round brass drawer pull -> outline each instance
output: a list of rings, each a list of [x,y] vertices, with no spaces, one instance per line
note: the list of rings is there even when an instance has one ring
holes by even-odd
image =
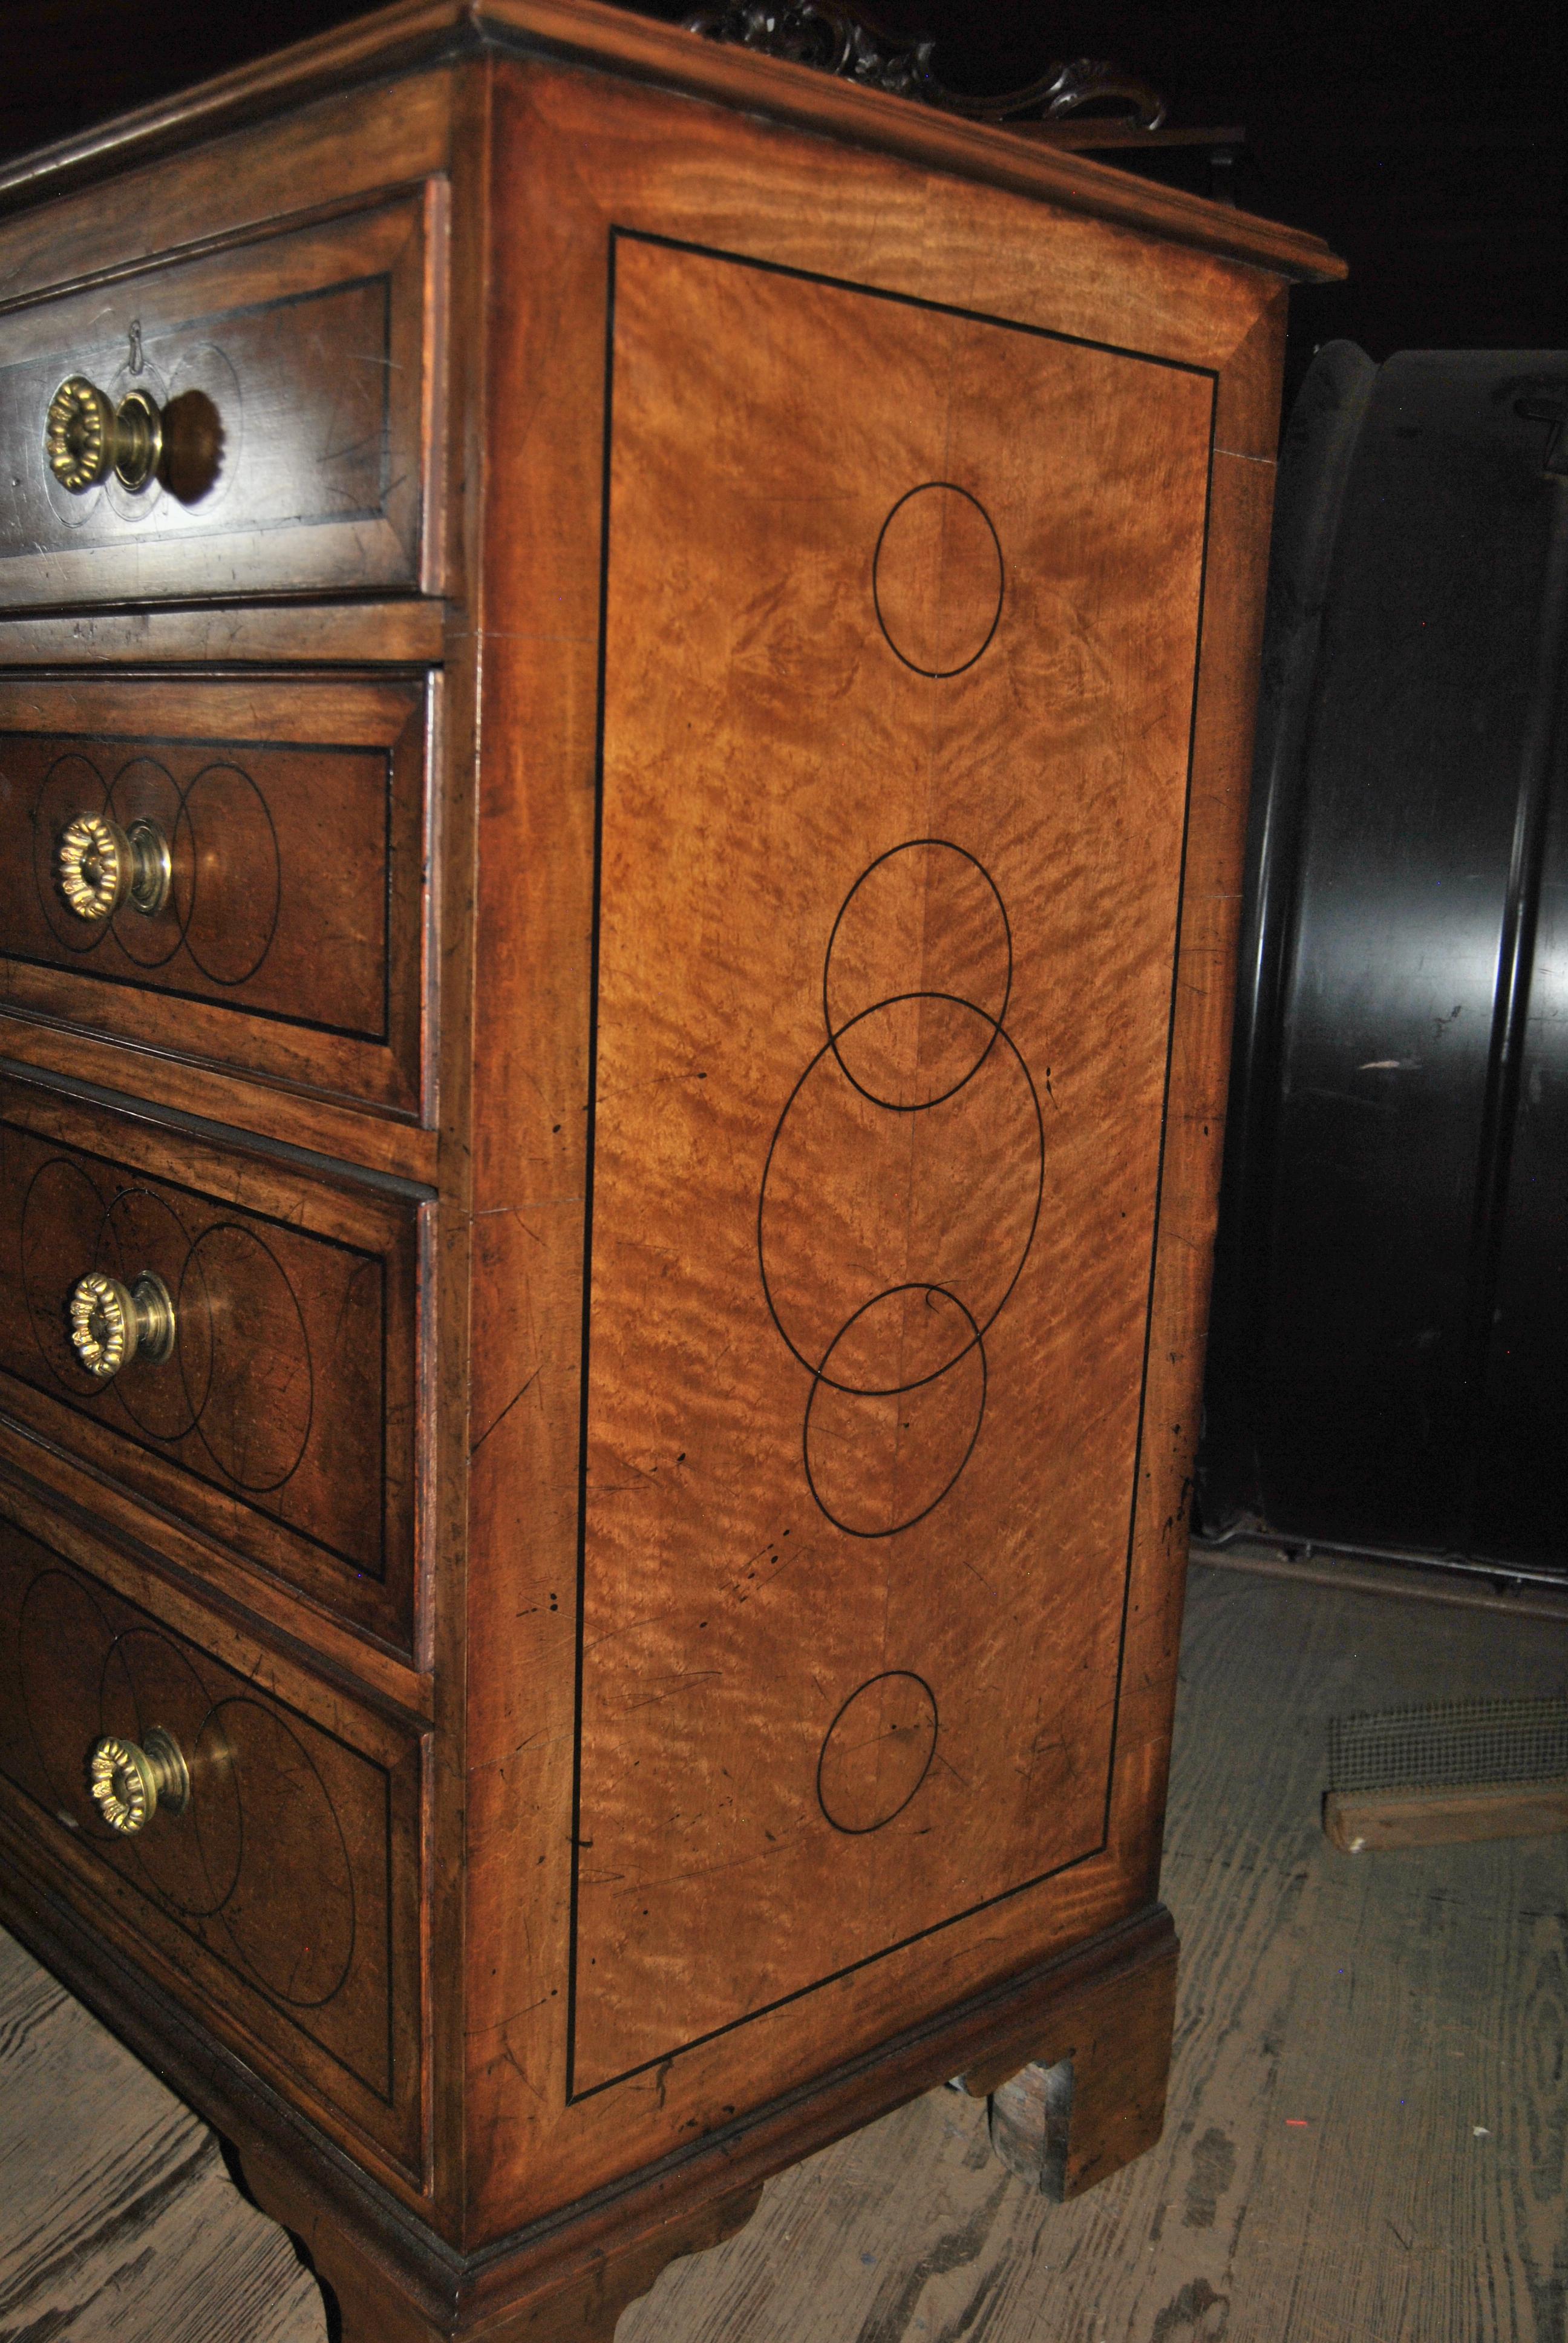
[[[154,478],[163,450],[162,416],[155,402],[140,390],[129,391],[116,408],[109,397],[83,377],[73,376],[61,384],[50,402],[45,429],[45,452],[55,478],[69,493],[81,494],[115,473],[126,489],[134,493],[145,490]]]
[[[146,917],[157,914],[168,900],[173,862],[167,840],[153,822],[138,820],[124,830],[102,814],[84,814],[71,821],[56,841],[55,873],[58,888],[69,910],[86,921],[107,920],[124,900]]]
[[[190,1796],[190,1779],[185,1759],[174,1737],[161,1726],[148,1729],[141,1745],[111,1735],[97,1739],[88,1754],[89,1789],[102,1818],[113,1830],[127,1836],[142,1829],[161,1807],[175,1815],[184,1812]]]
[[[67,1307],[70,1339],[79,1364],[97,1379],[105,1382],[138,1356],[154,1366],[166,1362],[173,1352],[176,1331],[175,1307],[166,1287],[156,1273],[145,1271],[129,1289],[118,1280],[93,1271],[78,1280],[70,1292]]]

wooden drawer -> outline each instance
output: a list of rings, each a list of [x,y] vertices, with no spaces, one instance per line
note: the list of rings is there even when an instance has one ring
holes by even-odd
[[[0,607],[422,584],[434,399],[431,284],[437,275],[442,187],[434,182],[423,193],[318,226],[273,234],[199,258],[156,257],[106,284],[50,296],[13,311],[5,321],[0,387]],[[52,402],[64,380],[86,380],[116,407],[133,391],[151,401],[162,416],[163,453],[147,485],[133,491],[115,474],[75,493],[56,476],[45,444]]]
[[[420,1108],[425,950],[424,811],[427,689],[422,682],[316,678],[286,680],[0,680],[0,999],[15,1007],[174,1054],[411,1114]],[[87,820],[148,838],[167,860],[166,880],[108,910],[71,908],[65,888],[73,826]]]
[[[414,1416],[418,1202],[379,1188],[333,1180],[15,1080],[0,1083],[0,1404],[28,1431],[404,1651],[411,1648],[415,1523]],[[95,1270],[130,1288],[147,1272],[162,1282],[176,1318],[172,1353],[158,1363],[136,1354],[106,1381],[85,1369],[73,1348],[66,1312],[74,1287]]]
[[[199,1642],[119,1594],[17,1525],[0,1492],[0,1795],[72,1882],[107,1900],[165,1981],[187,2002],[199,1999],[414,2168],[418,2153],[417,1890],[418,1741],[297,1669],[286,1667],[181,1603]],[[88,1753],[102,1735],[141,1745],[155,1726],[172,1735],[188,1768],[191,1793],[183,1813],[162,1807],[132,1836],[108,1828],[88,1792]],[[202,1646],[220,1637],[233,1665]]]

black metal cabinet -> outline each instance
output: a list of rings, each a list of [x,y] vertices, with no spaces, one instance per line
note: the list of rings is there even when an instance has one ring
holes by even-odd
[[[1409,352],[1380,368],[1343,343],[1319,354],[1287,433],[1275,540],[1200,1492],[1201,1527],[1211,1537],[1243,1527],[1353,1549],[1392,1550],[1568,1575],[1568,749],[1563,719],[1568,631],[1568,355]]]

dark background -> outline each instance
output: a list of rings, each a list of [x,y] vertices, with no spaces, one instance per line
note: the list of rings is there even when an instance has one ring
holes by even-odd
[[[1568,7],[1538,5],[1515,20],[1500,8],[1429,5],[1124,5],[1081,0],[872,0],[876,20],[893,33],[938,36],[937,70],[952,86],[982,92],[1015,86],[1079,55],[1110,57],[1151,79],[1167,96],[1172,125],[1246,127],[1249,146],[1237,188],[1244,206],[1321,234],[1352,264],[1349,284],[1294,293],[1289,382],[1298,378],[1317,343],[1344,335],[1381,359],[1402,347],[1568,347]],[[0,156],[44,144],[361,13],[363,0],[274,0],[255,12],[191,0],[0,0]],[[692,0],[643,0],[638,13],[678,20]]]

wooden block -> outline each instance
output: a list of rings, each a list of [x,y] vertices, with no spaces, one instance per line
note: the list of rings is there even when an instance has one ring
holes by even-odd
[[[1332,1845],[1349,1855],[1395,1848],[1552,1834],[1568,1828],[1568,1780],[1495,1785],[1452,1785],[1326,1794],[1323,1804],[1323,1829]]]

